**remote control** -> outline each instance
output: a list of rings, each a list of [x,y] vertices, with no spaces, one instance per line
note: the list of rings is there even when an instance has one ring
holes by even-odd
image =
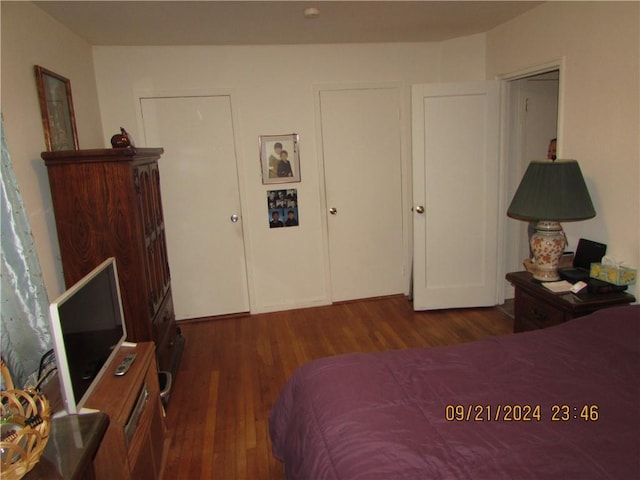
[[[135,359],[137,353],[131,353],[126,355],[116,369],[114,375],[119,376],[125,375],[128,370]]]

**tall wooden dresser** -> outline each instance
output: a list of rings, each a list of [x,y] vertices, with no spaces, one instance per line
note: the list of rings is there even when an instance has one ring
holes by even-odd
[[[175,376],[184,346],[184,339],[176,325],[173,305],[162,208],[158,161],[164,150],[160,148],[120,148],[45,152],[41,154],[47,166],[65,281],[68,289],[107,257],[114,256],[116,260],[128,338],[132,342],[155,341],[158,368]]]

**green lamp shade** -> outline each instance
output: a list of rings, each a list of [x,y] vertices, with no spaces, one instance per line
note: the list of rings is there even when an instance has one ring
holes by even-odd
[[[576,160],[559,160],[554,162],[546,161],[532,161],[529,165],[507,211],[507,215],[512,218],[528,221],[546,220],[563,222],[584,220],[595,217],[596,213],[580,168]]]

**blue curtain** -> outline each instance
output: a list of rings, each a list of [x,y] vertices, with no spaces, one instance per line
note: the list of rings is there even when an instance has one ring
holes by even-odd
[[[37,373],[41,356],[52,347],[48,316],[48,300],[33,239],[32,233],[15,176],[6,142],[3,121],[0,127],[2,139],[1,174],[1,263],[1,286],[0,323],[1,353],[9,368],[16,388],[24,387],[30,374]]]

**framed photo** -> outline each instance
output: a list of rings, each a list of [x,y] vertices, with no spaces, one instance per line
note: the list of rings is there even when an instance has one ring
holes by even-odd
[[[46,147],[48,151],[69,150],[78,150],[77,132],[71,92],[71,86],[69,80],[36,64],[35,71],[42,118]]]
[[[287,227],[292,227],[299,226],[298,200],[297,189],[289,189],[285,190],[271,190],[267,191],[267,202],[270,228]]]
[[[260,154],[262,173],[262,184],[272,184],[301,182],[299,154],[299,139],[298,134],[293,133],[284,135],[264,135],[259,137]]]

